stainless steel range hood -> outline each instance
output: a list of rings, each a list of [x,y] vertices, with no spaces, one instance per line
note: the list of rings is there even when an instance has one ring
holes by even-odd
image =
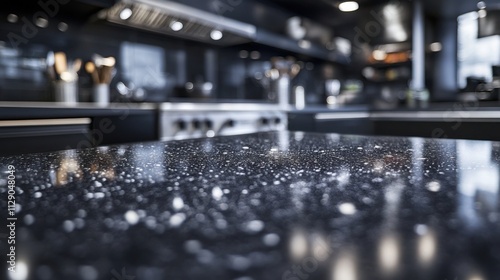
[[[123,0],[103,12],[100,16],[110,22],[159,33],[213,44],[220,45],[235,45],[252,41],[256,33],[256,27],[252,25],[244,23],[178,3],[170,1],[154,0]]]

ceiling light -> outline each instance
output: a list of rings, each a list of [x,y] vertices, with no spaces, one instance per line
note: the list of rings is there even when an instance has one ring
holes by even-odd
[[[260,58],[261,56],[260,52],[256,51],[252,51],[250,54],[250,58],[254,60],[256,60]]]
[[[125,20],[129,19],[132,15],[132,10],[130,8],[127,8],[123,9],[120,13],[119,17],[121,18],[119,19]]]
[[[22,261],[18,261],[17,265],[16,270],[15,272],[11,271],[9,271],[9,278],[13,280],[24,280],[28,279],[29,271],[28,265],[24,262]]]
[[[213,30],[210,34],[211,39],[217,41],[222,39],[223,35],[223,33],[219,30]]]
[[[300,40],[298,43],[299,47],[303,49],[310,49],[312,45],[310,41],[306,40]]]
[[[381,50],[374,50],[372,53],[374,59],[380,61],[382,61],[386,59],[387,57],[387,53],[385,51]]]
[[[249,55],[248,51],[245,50],[241,50],[239,54],[239,57],[242,58],[248,58],[249,56]]]
[[[49,23],[48,20],[42,17],[38,17],[35,22],[36,25],[41,28],[45,28],[47,27]]]
[[[170,24],[170,28],[174,31],[176,32],[182,30],[184,26],[182,22],[178,21],[172,21]]]
[[[442,50],[442,44],[439,42],[435,42],[431,44],[430,45],[430,50],[433,52],[438,52]]]
[[[348,1],[340,3],[338,7],[340,11],[345,12],[350,12],[358,10],[359,6],[359,5],[357,2],[353,1]]]
[[[16,23],[18,20],[18,16],[15,14],[9,14],[7,17],[7,21],[11,23]]]
[[[62,32],[63,32],[67,31],[69,26],[64,22],[60,22],[58,25],[58,29]]]
[[[479,10],[478,13],[479,18],[483,18],[487,16],[487,11],[483,9],[481,10]]]

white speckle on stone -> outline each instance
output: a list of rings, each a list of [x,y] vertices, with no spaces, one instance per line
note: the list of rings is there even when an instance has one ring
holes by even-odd
[[[418,225],[415,225],[414,229],[415,233],[417,233],[419,235],[425,235],[428,231],[428,226],[426,225],[420,224],[416,224]]]
[[[499,213],[497,213],[493,212],[488,215],[488,220],[493,223],[496,223],[499,219],[499,215],[500,217]]]
[[[145,223],[146,227],[148,227],[150,229],[155,229],[157,224],[156,222],[156,218],[151,216],[145,219]]]
[[[264,235],[262,239],[263,243],[267,246],[272,247],[278,245],[280,241],[280,239],[279,235],[273,233],[269,233],[269,234]]]
[[[138,223],[139,221],[139,216],[136,211],[130,210],[124,214],[125,219],[130,225],[134,225]]]
[[[97,199],[101,199],[105,197],[105,194],[102,192],[96,192],[98,193],[94,193],[94,197]]]
[[[339,205],[338,208],[341,213],[345,215],[352,215],[356,213],[357,211],[357,210],[354,204],[350,203],[343,203]]]
[[[376,183],[380,183],[384,181],[383,178],[375,178],[371,180],[373,181],[371,182]]]
[[[82,229],[85,225],[85,221],[84,220],[80,218],[76,218],[75,220],[74,218],[74,223],[76,228],[78,229]]]
[[[192,254],[196,254],[200,252],[202,248],[202,245],[200,241],[196,240],[189,240],[184,243],[184,248],[186,252]]]
[[[217,219],[215,223],[215,226],[219,229],[223,229],[227,228],[227,221],[223,219]]]
[[[229,264],[231,268],[238,271],[242,271],[246,270],[250,267],[251,263],[251,262],[248,258],[241,256],[230,256],[229,259]]]
[[[95,181],[94,184],[95,187],[102,187],[102,183],[98,181]]]
[[[198,262],[205,264],[207,264],[211,263],[214,259],[214,254],[210,251],[206,250],[202,250],[197,254],[197,258]]]
[[[263,222],[259,220],[252,220],[254,221],[247,222],[244,226],[245,231],[249,232],[250,233],[256,233],[262,231],[264,227],[265,226]]]
[[[24,218],[24,220],[23,218],[25,224],[28,225],[30,225],[34,223],[35,221],[35,219],[33,215],[29,214],[27,214]]]
[[[35,198],[39,198],[42,197],[42,193],[40,192],[35,192],[34,195]]]
[[[72,222],[74,221],[67,220],[63,222],[63,229],[67,232],[72,232],[74,230],[75,226],[76,225]]]
[[[251,149],[247,146],[242,147],[244,151],[245,150]]]
[[[178,211],[182,209],[184,207],[184,203],[183,199],[179,197],[175,197],[173,200],[172,205],[173,203],[173,208]]]
[[[171,227],[178,227],[185,221],[186,217],[187,216],[183,213],[176,213],[170,217],[169,222]]]
[[[87,215],[86,211],[83,209],[79,209],[77,212],[78,217],[83,218],[85,218]]]
[[[362,202],[366,204],[368,204],[368,205],[373,203],[373,200],[372,199],[368,197],[364,197],[363,199],[362,197]]]
[[[98,272],[94,267],[90,266],[80,266],[79,269],[80,278],[84,280],[96,280],[98,277]]]
[[[430,191],[435,192],[439,192],[441,188],[441,184],[437,181],[433,181],[429,182],[426,186],[426,188]]]
[[[212,197],[216,200],[220,200],[224,194],[221,188],[219,187],[214,187],[212,190]]]

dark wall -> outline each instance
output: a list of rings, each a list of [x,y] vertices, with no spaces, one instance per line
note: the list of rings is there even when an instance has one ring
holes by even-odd
[[[51,18],[47,28],[36,28],[36,35],[20,43],[11,39],[18,35],[23,36],[24,22],[11,23],[6,21],[8,9],[0,15],[0,40],[4,42],[1,50],[3,54],[0,58],[0,74],[0,100],[50,100],[50,84],[46,78],[44,68],[22,65],[27,61],[31,63],[43,61],[49,51],[63,51],[67,54],[68,60],[78,58],[89,60],[94,53],[104,56],[113,56],[117,58],[117,72],[111,88],[119,81],[128,82],[123,75],[123,58],[121,54],[123,44],[130,43],[141,44],[159,48],[164,52],[162,64],[164,68],[163,73],[152,73],[152,76],[164,80],[161,86],[146,87],[148,101],[161,101],[171,96],[175,87],[186,82],[186,79],[200,75],[204,76],[205,62],[203,58],[206,51],[211,49],[218,50],[206,45],[162,36],[152,33],[117,26],[101,21],[86,19],[69,20],[61,18]],[[79,83],[84,92],[90,85],[90,77],[81,70]],[[59,31],[57,27],[62,21],[69,26],[66,32]],[[12,11],[21,17],[31,18],[31,13],[24,13],[19,11]],[[7,52],[17,52],[16,57],[8,57]],[[116,99],[117,92],[112,90]],[[177,59],[184,56],[185,60]],[[218,81],[212,81],[215,85]]]
[[[255,43],[226,47],[220,47],[115,25],[98,19],[96,15],[101,9],[112,5],[113,1],[103,0],[74,0],[60,7],[59,11],[48,18],[48,25],[45,29],[33,25],[35,15],[42,10],[36,1],[22,1],[6,4],[0,13],[0,101],[48,101],[53,100],[51,84],[47,77],[43,63],[49,51],[64,51],[70,60],[80,58],[85,61],[91,59],[92,54],[117,57],[117,70],[111,86],[112,101],[118,101],[123,99],[116,88],[118,82],[130,83],[130,76],[125,73],[133,71],[125,67],[124,61],[129,58],[123,57],[123,49],[126,44],[140,44],[160,51],[163,55],[158,58],[163,70],[148,74],[149,68],[134,69],[141,74],[147,75],[141,81],[147,94],[145,99],[139,101],[161,102],[179,98],[186,82],[207,81],[214,85],[213,99],[243,99],[266,100],[267,96],[264,88],[255,78],[256,74],[261,73],[270,67],[269,59],[274,56],[295,56],[304,66],[303,70],[293,82],[294,86],[300,85],[306,88],[307,98],[310,103],[324,102],[321,97],[324,89],[324,79],[343,78],[350,76],[349,68]],[[297,14],[270,2],[253,0],[237,1],[212,1],[178,0],[176,1],[231,18],[256,25],[260,29],[283,35],[286,19]],[[92,79],[84,71],[80,71],[79,85],[81,102],[89,100]],[[35,35],[25,36],[26,27],[25,18],[35,30]],[[325,77],[323,73],[325,68],[335,68],[334,77]],[[17,22],[12,23],[7,20],[9,13],[19,16]],[[257,52],[257,56],[240,57],[242,50],[248,54]],[[67,31],[59,31],[60,23],[67,24]],[[143,82],[151,79],[151,83]]]
[[[436,21],[436,24],[435,28],[437,41],[441,42],[443,48],[441,52],[435,54],[435,59],[433,60],[434,72],[433,81],[434,79],[433,96],[435,100],[454,100],[459,90],[458,86],[457,75],[457,30],[458,24],[456,18],[443,18]]]

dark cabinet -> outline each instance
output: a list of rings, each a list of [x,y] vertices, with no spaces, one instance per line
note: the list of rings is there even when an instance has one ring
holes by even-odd
[[[72,149],[83,149],[98,146],[158,140],[158,118],[155,110],[143,110],[131,111],[127,114],[108,114],[101,112],[83,112],[79,114],[72,112],[73,116],[66,118],[56,118],[50,117],[58,114],[67,116],[71,114],[55,113],[50,113],[46,110],[37,110],[39,118],[27,119],[18,119],[0,120],[0,156],[14,155],[28,153],[36,153]]]
[[[323,133],[336,133],[349,134],[372,135],[374,134],[374,128],[368,112],[335,112],[331,113],[289,113],[289,122],[288,126],[289,130],[294,131],[316,132]]]
[[[72,118],[70,119],[45,119],[0,121],[0,156],[12,155],[26,153],[35,153],[59,150],[72,149],[85,146],[86,144],[90,145],[93,141],[90,132],[90,118]]]
[[[91,133],[93,137],[95,146],[148,141],[154,141],[159,139],[158,132],[158,120],[157,115],[150,112],[142,114],[137,114],[126,116],[113,116],[97,117],[93,118]]]

